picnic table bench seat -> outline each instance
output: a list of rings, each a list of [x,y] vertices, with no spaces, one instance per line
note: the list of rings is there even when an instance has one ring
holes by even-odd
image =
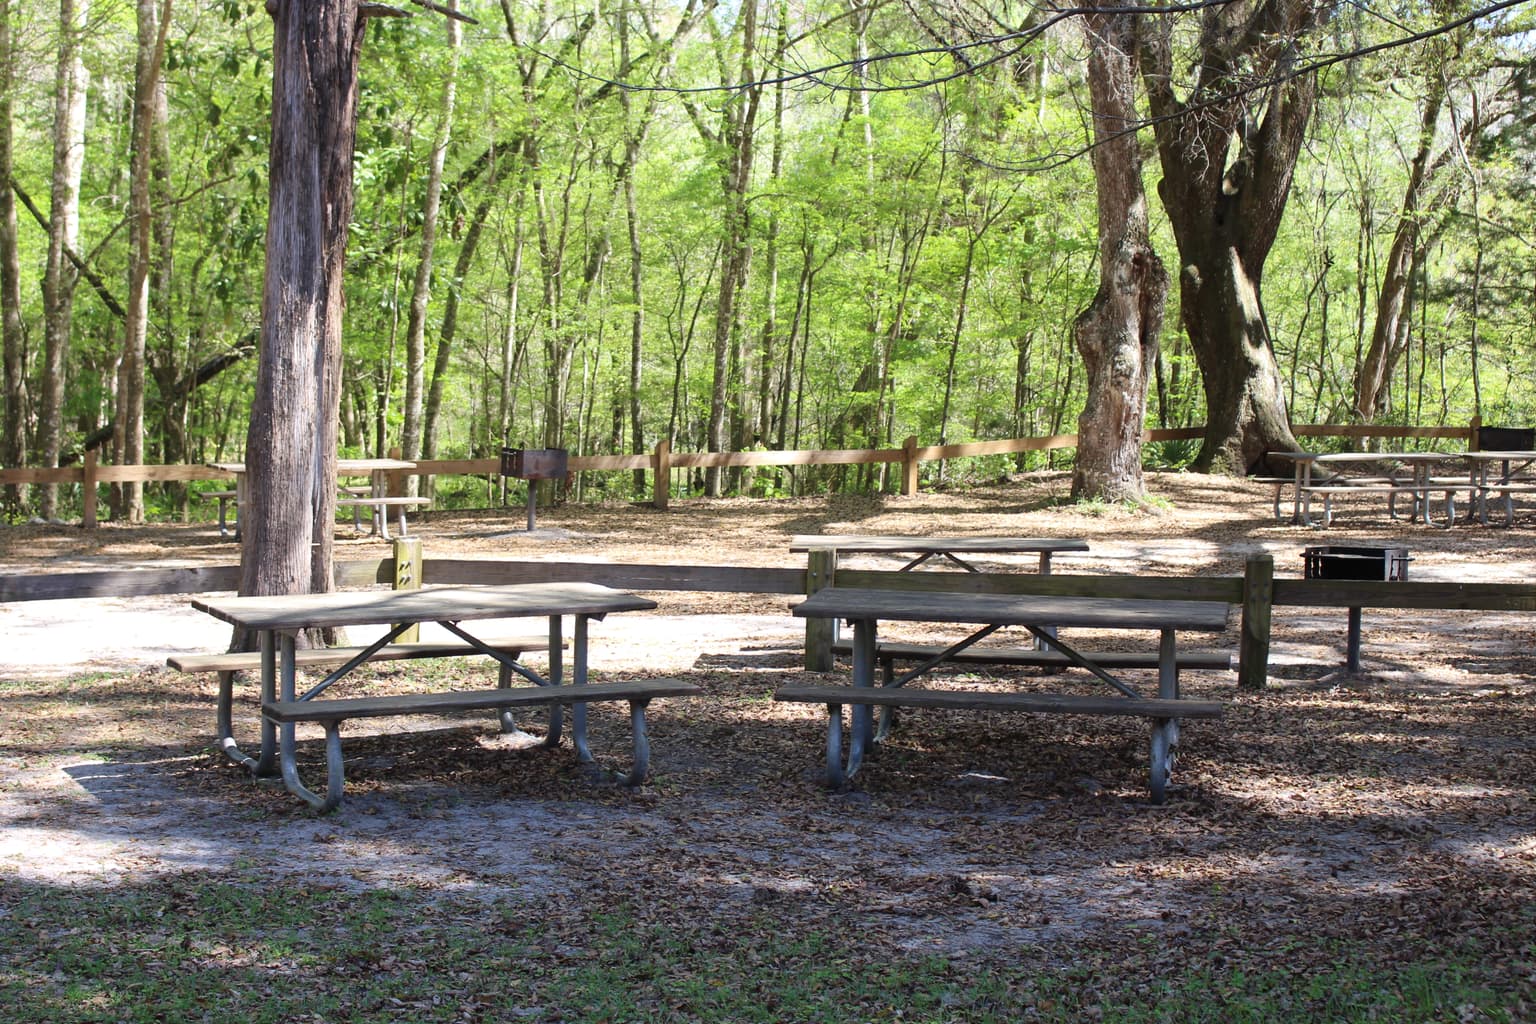
[[[1488,525],[1488,504],[1490,500],[1501,500],[1504,506],[1506,526],[1512,525],[1514,518],[1514,496],[1518,494],[1529,494],[1536,493],[1536,480],[1528,479],[1515,479],[1505,482],[1491,482],[1475,486],[1472,497],[1478,512],[1479,519],[1484,525]]]
[[[173,654],[167,658],[168,666],[182,672],[192,673],[260,671],[262,654],[258,651],[211,654]],[[368,661],[393,661],[476,655],[476,649],[460,640],[435,642],[391,643],[374,652]],[[343,665],[366,651],[366,647],[356,646],[304,649],[295,652],[295,666],[301,668],[333,667]],[[549,650],[547,638],[526,636],[489,639],[483,642],[489,647],[515,657],[527,652]]]
[[[354,508],[354,528],[361,528],[357,516],[358,509],[365,506],[373,508],[377,526],[382,528],[385,524],[381,521],[387,518],[387,510],[391,508],[398,510],[399,536],[407,536],[406,509],[427,506],[432,503],[430,498],[406,496],[375,496],[363,489],[364,493],[337,498],[337,508]],[[378,532],[388,534],[381,528]]]
[[[1391,479],[1359,478],[1333,483],[1303,485],[1300,489],[1301,499],[1307,504],[1312,496],[1321,496],[1324,501],[1322,527],[1330,526],[1333,516],[1333,499],[1340,495],[1367,494],[1385,494],[1389,496],[1389,514],[1395,519],[1397,515],[1396,498],[1400,495],[1411,495],[1416,501],[1421,494],[1427,496],[1430,491],[1443,493],[1446,509],[1445,528],[1449,528],[1456,519],[1455,496],[1457,491],[1469,489],[1468,481],[1465,477],[1448,478],[1430,478],[1425,483],[1400,482]],[[1425,522],[1432,523],[1426,502],[1423,514]],[[1304,517],[1310,519],[1309,513],[1303,512]]]
[[[194,495],[198,498],[204,500],[218,500],[218,529],[221,537],[228,535],[228,508],[231,503],[237,503],[238,492],[234,489],[222,489],[218,490],[195,491]],[[238,518],[236,524],[236,536],[238,539]]]
[[[1026,667],[1067,668],[1074,664],[1060,651],[1027,647],[987,647],[975,646],[953,654],[945,660],[957,663],[996,664]],[[877,640],[875,653],[888,682],[892,676],[894,661],[924,661],[938,656],[948,648],[942,645]],[[1159,664],[1159,652],[1084,651],[1094,663],[1106,668],[1139,668],[1156,669]],[[1229,670],[1233,668],[1233,654],[1226,651],[1179,651],[1175,654],[1178,669]],[[838,641],[832,645],[833,653],[846,656],[852,653],[852,642]]]
[[[339,806],[344,788],[344,762],[339,731],[342,721],[358,718],[451,713],[479,710],[505,711],[515,707],[584,705],[592,702],[621,701],[629,702],[633,753],[631,770],[621,779],[626,786],[639,786],[648,777],[650,754],[643,711],[652,698],[697,695],[703,691],[694,684],[674,679],[661,678],[636,681],[550,686],[500,686],[491,690],[419,692],[400,695],[262,702],[262,716],[277,725],[311,721],[324,727],[327,768],[326,788],[314,806],[322,813]],[[292,789],[308,790],[297,776],[297,767],[284,761],[284,781]],[[589,750],[577,749],[583,764],[594,760]],[[507,719],[503,719],[503,731],[508,731]]]
[[[1209,718],[1222,716],[1226,707],[1220,702],[1189,700],[1181,698],[1131,698],[1053,693],[950,690],[930,688],[852,687],[843,685],[786,684],[775,690],[774,699],[783,702],[825,704],[829,706],[864,704],[888,707],[1013,711],[1035,713],[1107,716],[1136,716],[1154,718]]]
[[[1181,718],[1216,718],[1225,713],[1223,703],[1191,700],[1174,697],[1138,698],[1072,694],[993,691],[980,692],[906,687],[790,684],[779,687],[773,695],[777,702],[825,704],[828,713],[827,764],[826,783],[834,788],[846,785],[851,773],[838,767],[843,757],[842,706],[877,706],[890,711],[900,707],[970,711],[1000,711],[1097,716],[1137,716],[1152,720],[1151,767],[1152,802],[1163,803],[1171,773]],[[854,731],[850,757],[856,763],[863,745],[857,736],[858,715],[850,726]]]

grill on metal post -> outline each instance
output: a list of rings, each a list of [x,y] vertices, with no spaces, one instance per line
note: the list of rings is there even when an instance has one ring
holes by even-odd
[[[1393,582],[1406,581],[1410,556],[1406,547],[1312,546],[1304,549],[1304,577],[1308,579],[1375,580]],[[1352,673],[1358,672],[1360,667],[1361,625],[1361,608],[1349,607],[1348,612],[1347,670]]]
[[[527,528],[530,533],[535,530],[536,512],[536,481],[548,479],[561,479],[568,474],[568,450],[561,448],[529,449],[502,447],[500,461],[500,472],[502,476],[528,480],[527,512]]]

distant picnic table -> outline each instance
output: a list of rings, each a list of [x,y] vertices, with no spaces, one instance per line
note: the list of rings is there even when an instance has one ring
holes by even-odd
[[[386,540],[391,539],[388,523],[388,509],[396,509],[399,535],[407,535],[406,509],[430,504],[430,498],[389,495],[388,476],[391,472],[415,469],[415,462],[388,458],[347,458],[337,460],[337,477],[369,477],[370,483],[367,489],[341,487],[337,507],[368,507],[372,509],[372,534]],[[237,479],[234,491],[213,492],[209,495],[220,500],[220,533],[224,534],[226,504],[232,497],[236,503],[237,523],[248,507],[249,480],[246,464],[242,462],[213,462],[210,467],[232,475]]]

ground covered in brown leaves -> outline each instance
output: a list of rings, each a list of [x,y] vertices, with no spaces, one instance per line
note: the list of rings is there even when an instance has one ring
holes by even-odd
[[[810,676],[800,669],[800,627],[780,597],[660,593],[655,614],[614,617],[592,628],[595,678],[674,674],[703,686],[703,699],[658,701],[650,711],[654,780],[631,792],[559,752],[513,748],[482,720],[347,727],[348,797],[339,813],[317,818],[275,786],[255,783],[209,748],[214,686],[151,667],[181,637],[157,634],[150,619],[178,621],[167,602],[148,602],[123,636],[104,620],[137,614],[133,601],[94,614],[117,651],[118,668],[72,677],[31,669],[26,650],[48,636],[48,605],[0,607],[11,642],[0,661],[6,731],[0,743],[0,881],[108,887],[194,873],[340,890],[406,887],[472,903],[516,902],[574,926],[615,904],[688,931],[699,944],[744,928],[860,930],[869,949],[982,965],[1020,962],[1154,978],[1196,967],[1309,976],[1346,960],[1371,969],[1475,960],[1506,1019],[1527,1019],[1536,982],[1536,807],[1536,615],[1366,611],[1364,671],[1342,673],[1343,614],[1332,610],[1278,609],[1269,687],[1240,693],[1230,673],[1188,672],[1185,695],[1226,701],[1224,719],[1186,722],[1171,801],[1146,802],[1147,734],[1141,721],[910,712],[845,793],[819,786],[825,730],[820,709],[775,705],[774,686]],[[412,521],[429,553],[509,558],[798,566],[787,538],[811,532],[1084,536],[1091,552],[1059,559],[1056,572],[1235,574],[1252,551],[1272,550],[1280,575],[1300,575],[1303,545],[1389,542],[1411,548],[1413,578],[1530,581],[1536,561],[1532,524],[1440,530],[1390,519],[1372,503],[1348,508],[1326,533],[1273,520],[1268,488],[1188,475],[1153,478],[1170,507],[1149,512],[1066,505],[1061,475],[1037,475],[981,491],[916,497],[682,502],[666,513],[628,505],[541,508],[537,533],[522,531],[522,510],[429,514]],[[0,563],[10,572],[229,561],[235,550],[208,527],[0,528]],[[379,668],[367,683],[377,689],[486,683],[484,668],[449,664]],[[1093,690],[1090,677],[976,669],[956,683]],[[605,770],[625,765],[628,724],[609,707],[592,711],[595,750]],[[337,558],[379,557],[386,546],[343,530]],[[106,670],[113,654],[82,649],[82,659]],[[324,755],[310,742],[310,775],[319,781]],[[993,569],[1029,566],[1024,556],[991,560]]]

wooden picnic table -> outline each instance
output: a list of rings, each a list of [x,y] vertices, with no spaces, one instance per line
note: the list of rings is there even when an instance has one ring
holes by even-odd
[[[818,568],[813,559],[808,569],[809,576],[835,581],[840,553],[906,554],[914,556],[897,571],[909,572],[938,557],[969,572],[980,573],[977,567],[959,556],[963,554],[997,554],[1038,553],[1040,575],[1051,574],[1053,555],[1064,552],[1086,552],[1089,548],[1087,541],[1076,538],[1046,538],[1003,536],[943,536],[939,537],[900,535],[821,534],[793,536],[790,547],[791,552],[824,552],[828,561]],[[807,623],[808,665],[831,655],[820,651],[823,644],[835,645],[839,637],[839,624],[833,619],[829,629],[823,626],[820,632]]]
[[[1475,513],[1482,524],[1488,523],[1487,507],[1490,497],[1497,495],[1502,498],[1505,509],[1505,526],[1512,525],[1514,519],[1513,496],[1517,493],[1536,493],[1536,473],[1531,472],[1536,460],[1536,451],[1512,450],[1480,450],[1466,452],[1461,455],[1470,465],[1469,481]]]
[[[1045,575],[1051,571],[1053,555],[1060,552],[1084,552],[1090,548],[1085,540],[1070,538],[987,537],[978,536],[956,537],[936,537],[889,535],[797,535],[792,538],[790,551],[830,550],[836,552],[910,554],[916,556],[898,571],[909,571],[935,558],[941,558],[972,572],[979,570],[958,556],[962,554],[999,553],[1039,553],[1039,570]]]
[[[1165,799],[1180,717],[1209,717],[1220,713],[1221,705],[1180,699],[1176,632],[1181,630],[1220,631],[1226,628],[1229,606],[1216,602],[896,591],[832,586],[819,591],[792,607],[795,616],[851,620],[854,628],[852,673],[849,686],[785,686],[775,693],[776,699],[828,704],[829,714],[826,778],[831,785],[844,786],[859,769],[866,748],[876,740],[872,709],[874,705],[1010,710],[1097,715],[1138,715],[1152,719],[1150,790],[1155,802]],[[999,629],[1020,626],[1116,691],[1113,697],[985,691],[901,690],[907,683],[945,663]],[[1157,698],[1147,697],[1053,633],[1056,627],[1085,627],[1109,630],[1153,630],[1160,633]],[[881,687],[875,687],[878,624],[881,620],[970,625],[980,628],[913,669]],[[841,704],[853,705],[847,760],[843,763]]]
[[[257,758],[242,755],[232,735],[232,687],[221,684],[218,711],[218,743],[226,754],[259,776],[281,775],[288,789],[322,811],[334,808],[340,801],[343,782],[338,725],[345,718],[485,708],[493,710],[557,700],[572,705],[572,738],[580,761],[590,761],[584,705],[574,698],[638,700],[697,691],[689,683],[643,689],[645,684],[608,684],[588,686],[588,623],[611,613],[655,608],[655,601],[599,585],[575,582],[522,584],[486,587],[429,587],[416,590],[345,592],[283,596],[196,599],[192,607],[257,635],[260,647],[261,747]],[[493,658],[502,668],[497,690],[406,694],[398,698],[317,699],[412,626],[435,621],[467,644],[469,651]],[[300,695],[296,689],[297,635],[307,630],[386,625],[383,636]],[[483,642],[463,626],[464,622],[527,617],[548,618],[548,670],[543,677],[494,645]],[[325,797],[312,792],[300,781],[295,760],[295,721],[320,721],[327,729],[328,785]],[[574,617],[570,685],[564,683],[562,617]],[[550,703],[550,724],[544,744],[558,744],[562,725],[558,703]],[[643,729],[639,718],[634,720],[638,778],[645,776]],[[514,674],[534,684],[534,688],[510,686]],[[510,711],[503,711],[502,728],[511,732]]]
[[[338,506],[367,506],[373,509],[372,534],[386,540],[391,540],[388,525],[388,508],[397,508],[400,534],[404,536],[407,531],[405,507],[429,504],[429,499],[390,496],[388,485],[389,473],[416,468],[415,462],[388,458],[343,458],[337,460],[337,477],[369,477],[370,485],[367,494],[344,493]],[[215,462],[207,464],[212,468],[231,474],[236,478],[237,532],[238,539],[238,519],[247,507],[248,479],[245,462]],[[224,531],[224,503],[221,499],[220,516],[221,535]]]
[[[1449,528],[1455,521],[1455,491],[1465,487],[1460,481],[1437,478],[1432,475],[1433,467],[1454,459],[1455,455],[1439,452],[1349,452],[1327,453],[1301,452],[1269,452],[1269,457],[1291,461],[1294,467],[1292,523],[1314,526],[1310,504],[1315,497],[1322,497],[1325,505],[1320,526],[1331,525],[1333,497],[1351,494],[1386,494],[1389,499],[1389,514],[1396,518],[1396,496],[1408,495],[1412,502],[1412,520],[1434,525],[1429,500],[1430,493],[1439,491],[1445,494],[1446,518],[1443,528]],[[1397,463],[1406,469],[1406,476],[1400,471],[1379,472],[1383,462]],[[1316,476],[1321,468],[1332,471],[1326,479]],[[1374,473],[1359,473],[1361,467],[1378,470]]]

